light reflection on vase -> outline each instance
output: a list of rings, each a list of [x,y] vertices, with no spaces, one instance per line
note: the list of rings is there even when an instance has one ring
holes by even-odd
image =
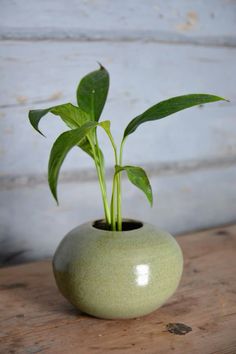
[[[140,264],[135,267],[135,276],[136,276],[135,280],[138,286],[146,286],[149,282],[150,273],[150,269],[149,265],[145,264]]]

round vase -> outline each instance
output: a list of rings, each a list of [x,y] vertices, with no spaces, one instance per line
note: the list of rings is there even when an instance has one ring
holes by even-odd
[[[58,288],[68,301],[81,311],[93,316],[106,319],[123,319],[139,317],[152,312],[164,304],[175,291],[181,278],[183,266],[183,258],[181,250],[175,238],[165,231],[159,229],[153,225],[132,220],[126,220],[123,224],[125,231],[120,232],[101,229],[98,222],[89,222],[79,226],[68,233],[58,246],[53,259],[53,269]]]

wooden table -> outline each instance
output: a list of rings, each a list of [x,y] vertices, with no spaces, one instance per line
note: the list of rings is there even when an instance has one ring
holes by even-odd
[[[51,269],[50,261],[39,262],[2,269],[0,273],[0,286],[1,326],[0,333],[2,354],[17,353],[94,354],[116,353],[175,354],[236,354],[236,225],[235,225],[179,236],[178,240],[182,247],[185,258],[185,269],[180,287],[173,297],[161,308],[148,316],[131,320],[102,320],[79,314],[59,293],[56,288]],[[171,329],[182,328],[175,323],[181,323],[193,329],[184,335],[171,333]]]

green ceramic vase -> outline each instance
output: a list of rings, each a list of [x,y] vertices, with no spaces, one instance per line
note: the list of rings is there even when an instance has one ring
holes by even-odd
[[[179,283],[183,267],[183,258],[181,250],[175,239],[168,233],[157,228],[153,225],[132,220],[123,221],[123,232],[104,230],[101,222],[88,222],[74,229],[62,240],[55,253],[53,260],[53,268],[57,286],[66,299],[81,311],[93,316],[106,319],[123,319],[139,317],[152,312],[164,304],[175,291]]]

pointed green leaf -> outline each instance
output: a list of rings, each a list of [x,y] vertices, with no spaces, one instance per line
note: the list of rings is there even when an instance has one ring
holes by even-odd
[[[99,123],[99,127],[100,125],[105,131],[110,139],[111,140],[113,141],[113,137],[111,133],[110,126],[111,126],[111,122],[108,120],[104,121],[103,121]]]
[[[79,107],[72,105],[74,104],[68,103],[70,104],[64,104],[60,106],[56,106],[51,109],[51,113],[52,113],[61,117],[61,118],[71,129],[75,129],[79,127],[85,123],[90,120],[88,114],[85,112]]]
[[[28,116],[31,124],[35,130],[39,133],[44,136],[44,134],[39,130],[38,126],[41,119],[44,116],[49,112],[50,112],[51,108],[47,108],[49,109],[32,110],[30,110]]]
[[[116,173],[118,173],[124,170],[127,172],[127,175],[131,183],[133,184],[144,192],[147,198],[151,205],[152,207],[153,201],[152,189],[148,178],[148,177],[146,173],[142,168],[135,166],[116,166]]]
[[[141,124],[150,121],[161,119],[179,111],[198,105],[217,101],[221,100],[225,100],[225,99],[217,96],[205,94],[190,94],[186,95],[174,97],[161,102],[153,106],[140,115],[134,118],[128,125],[125,130],[124,134],[124,138],[135,131]]]
[[[116,145],[115,143],[110,129],[111,123],[109,120],[105,120],[107,121],[103,121],[99,123],[99,127],[100,126],[104,129],[108,136],[113,147],[115,154],[115,155],[117,154],[116,151]]]
[[[40,133],[42,135],[43,135],[41,131],[39,130],[38,126],[41,119],[42,118],[49,112],[60,117],[66,124],[69,128],[74,129],[79,127],[89,120],[89,116],[78,107],[75,106],[70,103],[60,105],[51,107],[46,109],[34,110],[30,110],[29,113],[29,118],[30,122],[34,129]]]
[[[89,121],[79,128],[68,131],[63,133],[58,137],[53,146],[50,155],[49,163],[48,168],[48,181],[52,194],[58,203],[57,194],[57,185],[59,173],[62,164],[67,154],[72,148],[80,143],[92,129],[96,127],[98,123]]]
[[[107,121],[103,121],[98,124],[107,132],[108,135],[112,134],[110,132],[111,121],[109,120],[105,120]]]
[[[89,118],[88,114],[78,107],[75,106],[70,103],[60,105],[51,107],[46,109],[34,110],[29,111],[29,119],[31,124],[36,131],[43,135],[39,128],[38,128],[40,120],[49,112],[55,115],[60,117],[67,126],[72,129],[75,129],[81,126],[90,119]],[[93,158],[93,154],[90,143],[86,137],[80,142],[79,147]]]
[[[99,121],[99,119],[106,101],[109,87],[109,75],[107,71],[104,67],[100,65],[100,69],[92,72],[87,75],[81,80],[77,89],[77,101],[80,108],[84,111],[89,114],[91,120]]]

